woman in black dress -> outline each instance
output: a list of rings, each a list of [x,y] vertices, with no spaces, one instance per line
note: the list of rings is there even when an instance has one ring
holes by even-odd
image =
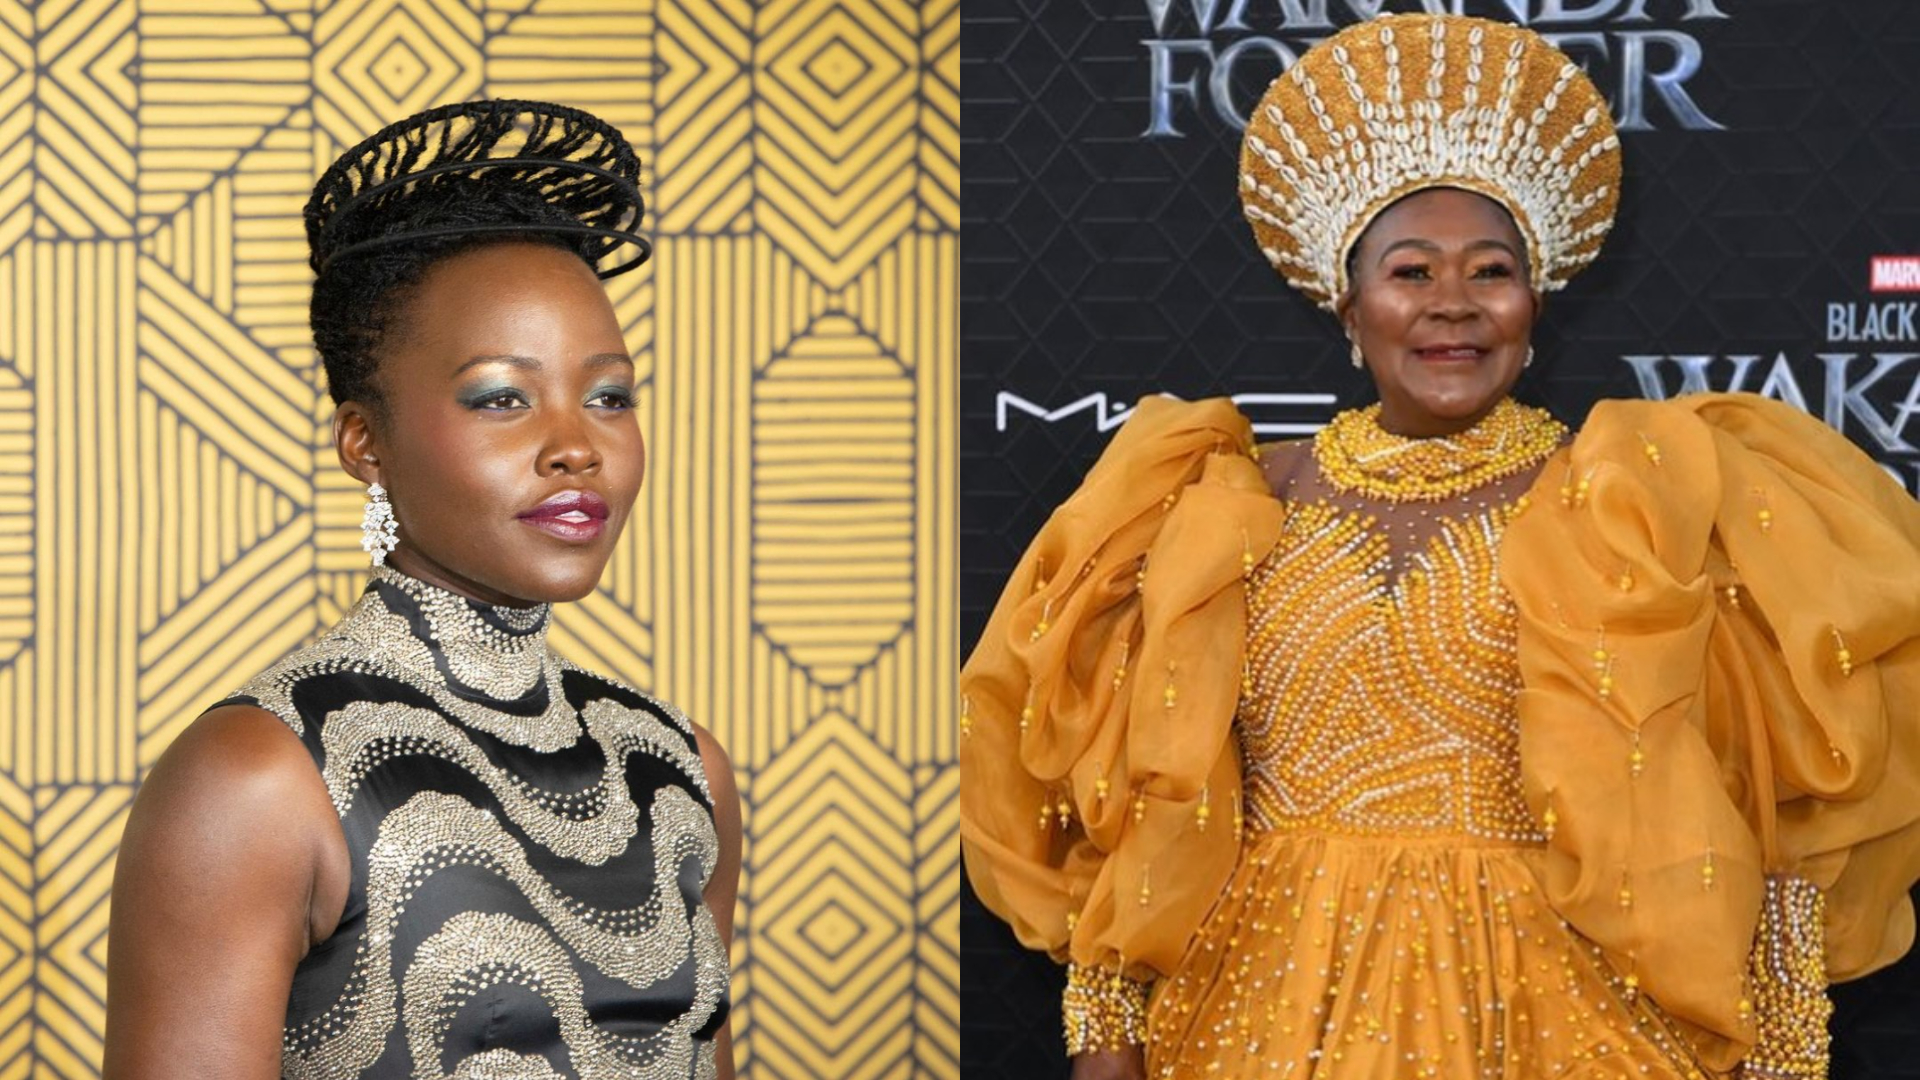
[[[727,951],[740,862],[740,810],[728,759],[709,733],[628,685],[567,664],[546,643],[551,605],[594,589],[638,494],[645,452],[632,408],[635,370],[601,281],[645,258],[635,156],[617,130],[575,109],[500,100],[442,107],[400,122],[344,154],[321,179],[308,206],[315,339],[336,404],[333,437],[342,467],[369,489],[364,539],[375,569],[364,596],[338,624],[203,715],[169,750],[144,783],[123,840],[113,898],[106,1076],[365,1078],[731,1077]]]

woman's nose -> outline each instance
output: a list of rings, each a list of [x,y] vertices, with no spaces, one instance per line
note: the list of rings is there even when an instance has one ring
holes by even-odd
[[[1472,316],[1477,310],[1463,276],[1450,273],[1439,275],[1431,294],[1431,313],[1439,317],[1457,319]]]
[[[541,454],[542,472],[576,474],[597,470],[601,462],[601,456],[591,437],[585,418],[569,414],[555,417],[548,429],[546,442]]]

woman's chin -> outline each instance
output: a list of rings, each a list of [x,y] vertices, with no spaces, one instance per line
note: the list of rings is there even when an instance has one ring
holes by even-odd
[[[450,558],[432,561],[406,557],[389,560],[396,570],[433,582],[483,602],[516,606],[572,602],[588,596],[598,585],[611,552],[600,550],[559,552],[512,549],[521,558],[491,559],[484,563]]]
[[[564,603],[577,601],[587,596],[597,587],[604,570],[604,559],[590,565],[570,566],[548,566],[539,573],[520,575],[515,594],[535,603]]]
[[[1476,420],[1483,416],[1499,402],[1499,397],[1476,396],[1468,398],[1448,399],[1432,403],[1428,410],[1429,414],[1436,419],[1453,422],[1463,422]]]
[[[1497,405],[1503,396],[1477,392],[1469,394],[1426,394],[1410,396],[1402,400],[1398,409],[1390,409],[1383,421],[1389,429],[1405,434],[1421,435],[1447,433],[1471,426]]]

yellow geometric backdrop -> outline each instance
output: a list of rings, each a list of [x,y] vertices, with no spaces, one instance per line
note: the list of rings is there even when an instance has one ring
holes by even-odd
[[[337,153],[387,122],[431,104],[478,96],[532,97],[583,106],[619,124],[641,153],[656,255],[608,286],[643,368],[641,416],[652,468],[634,524],[598,593],[557,613],[554,640],[565,654],[645,686],[711,727],[731,749],[746,800],[747,862],[734,954],[738,1061],[750,1077],[957,1077],[958,994],[953,673],[955,370],[957,350],[958,0],[0,0],[0,1078],[96,1076],[103,1028],[107,914],[116,843],[139,777],[199,710],[330,623],[361,589],[360,490],[338,469],[327,441],[328,403],[305,323],[308,273],[300,212],[312,181]]]

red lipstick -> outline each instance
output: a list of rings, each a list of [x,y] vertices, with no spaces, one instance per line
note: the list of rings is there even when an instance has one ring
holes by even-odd
[[[563,541],[582,543],[593,540],[604,529],[609,510],[605,500],[594,492],[583,490],[571,490],[558,493],[533,508],[518,515],[518,519]]]

